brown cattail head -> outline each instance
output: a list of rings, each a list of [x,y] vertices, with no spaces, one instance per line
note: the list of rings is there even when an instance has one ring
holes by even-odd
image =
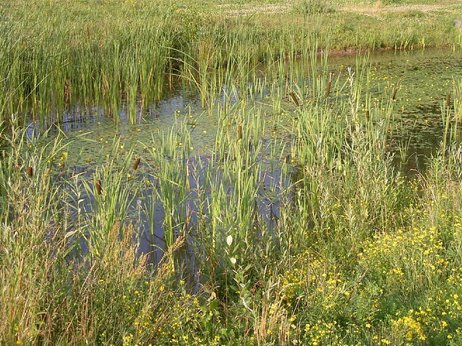
[[[67,105],[68,104],[71,102],[71,85],[69,80],[66,80],[64,83],[64,101]]]
[[[393,101],[396,100],[397,93],[400,85],[399,81],[394,87],[393,89],[392,98]]]
[[[237,130],[237,139],[240,140],[242,139],[243,135],[243,129],[241,124],[239,124]]]
[[[95,184],[95,188],[98,195],[101,195],[102,191],[102,184],[100,179],[98,179]]]
[[[326,93],[325,97],[328,98],[330,95],[331,90],[332,78],[333,73],[331,72],[330,71],[329,76],[327,83],[326,89]]]
[[[34,173],[33,167],[29,166],[27,168],[27,175],[30,177],[32,177]]]
[[[446,97],[446,106],[449,107],[451,103],[451,93],[449,92]]]
[[[294,103],[297,107],[300,106],[300,101],[297,95],[292,91],[290,93],[289,91],[289,95]]]
[[[136,158],[133,165],[133,169],[136,170],[137,170],[141,161],[141,158],[137,157],[139,158]]]

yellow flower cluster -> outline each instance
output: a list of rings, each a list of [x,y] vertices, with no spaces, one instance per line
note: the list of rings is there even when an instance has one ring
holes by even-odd
[[[392,320],[392,324],[394,335],[404,334],[407,341],[410,342],[417,341],[415,340],[425,341],[427,338],[423,330],[421,323],[412,317],[406,316],[393,321]]]
[[[349,296],[349,293],[345,287],[344,281],[340,272],[333,262],[314,255],[308,252],[303,252],[297,259],[291,269],[286,272],[281,280],[285,301],[289,303],[294,299],[303,295],[304,297],[307,293],[322,297],[327,301],[333,302],[335,298],[341,295]]]
[[[340,327],[336,321],[330,321],[330,322],[319,320],[312,324],[306,324],[304,328],[304,337],[300,344],[307,345],[315,346],[322,345],[333,345],[344,346],[349,345],[343,341],[340,332],[339,334]]]
[[[364,251],[359,255],[359,263],[369,274],[374,276],[378,283],[384,285],[384,289],[397,289],[406,291],[410,291],[415,287],[422,287],[431,283],[435,277],[439,276],[446,272],[449,263],[445,256],[445,252],[439,231],[435,228],[422,229],[414,228],[406,231],[400,230],[396,232],[377,234],[373,240],[366,243]]]

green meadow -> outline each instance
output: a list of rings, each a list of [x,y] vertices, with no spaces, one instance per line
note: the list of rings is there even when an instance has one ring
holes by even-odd
[[[0,345],[462,345],[462,153],[460,123],[462,119],[462,0],[401,0],[364,1],[342,0],[257,0],[251,1],[167,0],[0,0]]]

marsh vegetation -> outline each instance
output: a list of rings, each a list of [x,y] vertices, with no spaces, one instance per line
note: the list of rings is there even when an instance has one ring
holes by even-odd
[[[27,1],[0,1],[0,344],[97,345],[431,345],[462,344],[462,153],[459,128],[462,115],[460,31],[456,25],[462,2],[396,1],[369,2],[305,0],[292,2],[262,1],[232,3],[187,0],[182,2],[131,0]],[[387,55],[376,55],[381,50],[392,51]]]

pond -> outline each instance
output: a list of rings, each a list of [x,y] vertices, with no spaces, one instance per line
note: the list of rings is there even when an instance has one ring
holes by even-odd
[[[448,96],[453,93],[455,81],[462,76],[462,53],[445,50],[426,50],[414,52],[389,52],[375,53],[370,56],[371,73],[369,91],[374,99],[390,98],[396,87],[394,118],[399,125],[393,136],[394,149],[405,146],[407,150],[406,170],[423,169],[425,157],[432,154],[438,146],[442,136],[442,115],[441,110]],[[169,97],[143,111],[143,117],[139,125],[129,125],[126,118],[125,109],[120,112],[120,123],[115,127],[113,120],[105,117],[100,108],[86,109],[76,107],[65,115],[61,128],[73,142],[69,148],[69,156],[75,164],[87,166],[98,162],[98,158],[104,157],[114,138],[118,137],[125,148],[135,147],[139,150],[154,137],[171,128],[177,121],[186,121],[190,126],[193,151],[201,155],[209,155],[213,145],[219,120],[202,108],[198,98],[190,93],[186,93],[178,90]],[[348,67],[355,67],[356,56],[329,57],[328,68],[341,78],[346,76]],[[263,97],[255,98],[254,102],[271,104],[271,93],[267,92]],[[271,114],[266,121],[271,123]]]
[[[153,261],[158,263],[165,245],[163,232],[165,213],[162,203],[157,203],[148,210],[141,211],[140,205],[159,188],[158,178],[152,177],[149,166],[149,146],[153,146],[168,131],[181,123],[189,128],[191,158],[186,158],[186,165],[189,171],[187,183],[191,192],[183,202],[185,210],[192,211],[191,223],[195,223],[194,210],[198,208],[194,201],[197,196],[197,187],[204,178],[202,169],[207,166],[212,155],[220,119],[213,113],[239,104],[239,91],[234,89],[229,92],[224,85],[222,92],[233,95],[226,99],[218,98],[217,107],[203,108],[198,97],[191,93],[177,90],[169,97],[143,111],[141,124],[129,126],[124,108],[120,113],[120,121],[117,125],[105,116],[100,108],[86,109],[76,107],[65,115],[61,128],[67,135],[69,141],[67,166],[70,172],[82,173],[90,178],[94,173],[93,167],[104,163],[117,141],[118,155],[123,156],[124,151],[134,148],[136,156],[142,158],[138,177],[151,181],[148,187],[144,190],[131,207],[134,214],[138,213],[140,244],[139,251],[153,253]],[[442,138],[443,127],[442,111],[449,94],[453,93],[455,81],[462,76],[462,54],[458,52],[434,50],[415,52],[388,52],[372,54],[369,58],[370,68],[368,91],[372,99],[378,102],[393,99],[393,120],[397,125],[391,135],[391,151],[398,156],[403,154],[401,148],[406,148],[406,157],[399,167],[406,175],[424,171],[426,158],[436,151]],[[291,111],[295,108],[285,88],[282,92],[273,93],[280,85],[272,86],[245,100],[245,107],[259,115],[264,115],[267,123],[262,142],[274,139],[283,141],[290,136]],[[289,188],[292,183],[282,172],[277,163],[273,165],[273,156],[267,160],[261,159],[262,167],[259,171],[261,195],[257,198],[256,209],[270,229],[279,215],[280,201],[277,192]],[[341,98],[343,92],[341,87],[358,62],[355,56],[329,57],[328,69],[337,80],[333,98]],[[84,196],[82,206],[90,214],[94,200],[92,196]],[[210,196],[206,193],[206,209],[211,207]],[[308,72],[306,78],[299,83],[304,84],[310,77]],[[231,186],[226,193],[234,193]],[[265,168],[272,163],[272,169]],[[249,85],[248,95],[253,86]],[[274,102],[274,98],[279,98],[278,102]]]

